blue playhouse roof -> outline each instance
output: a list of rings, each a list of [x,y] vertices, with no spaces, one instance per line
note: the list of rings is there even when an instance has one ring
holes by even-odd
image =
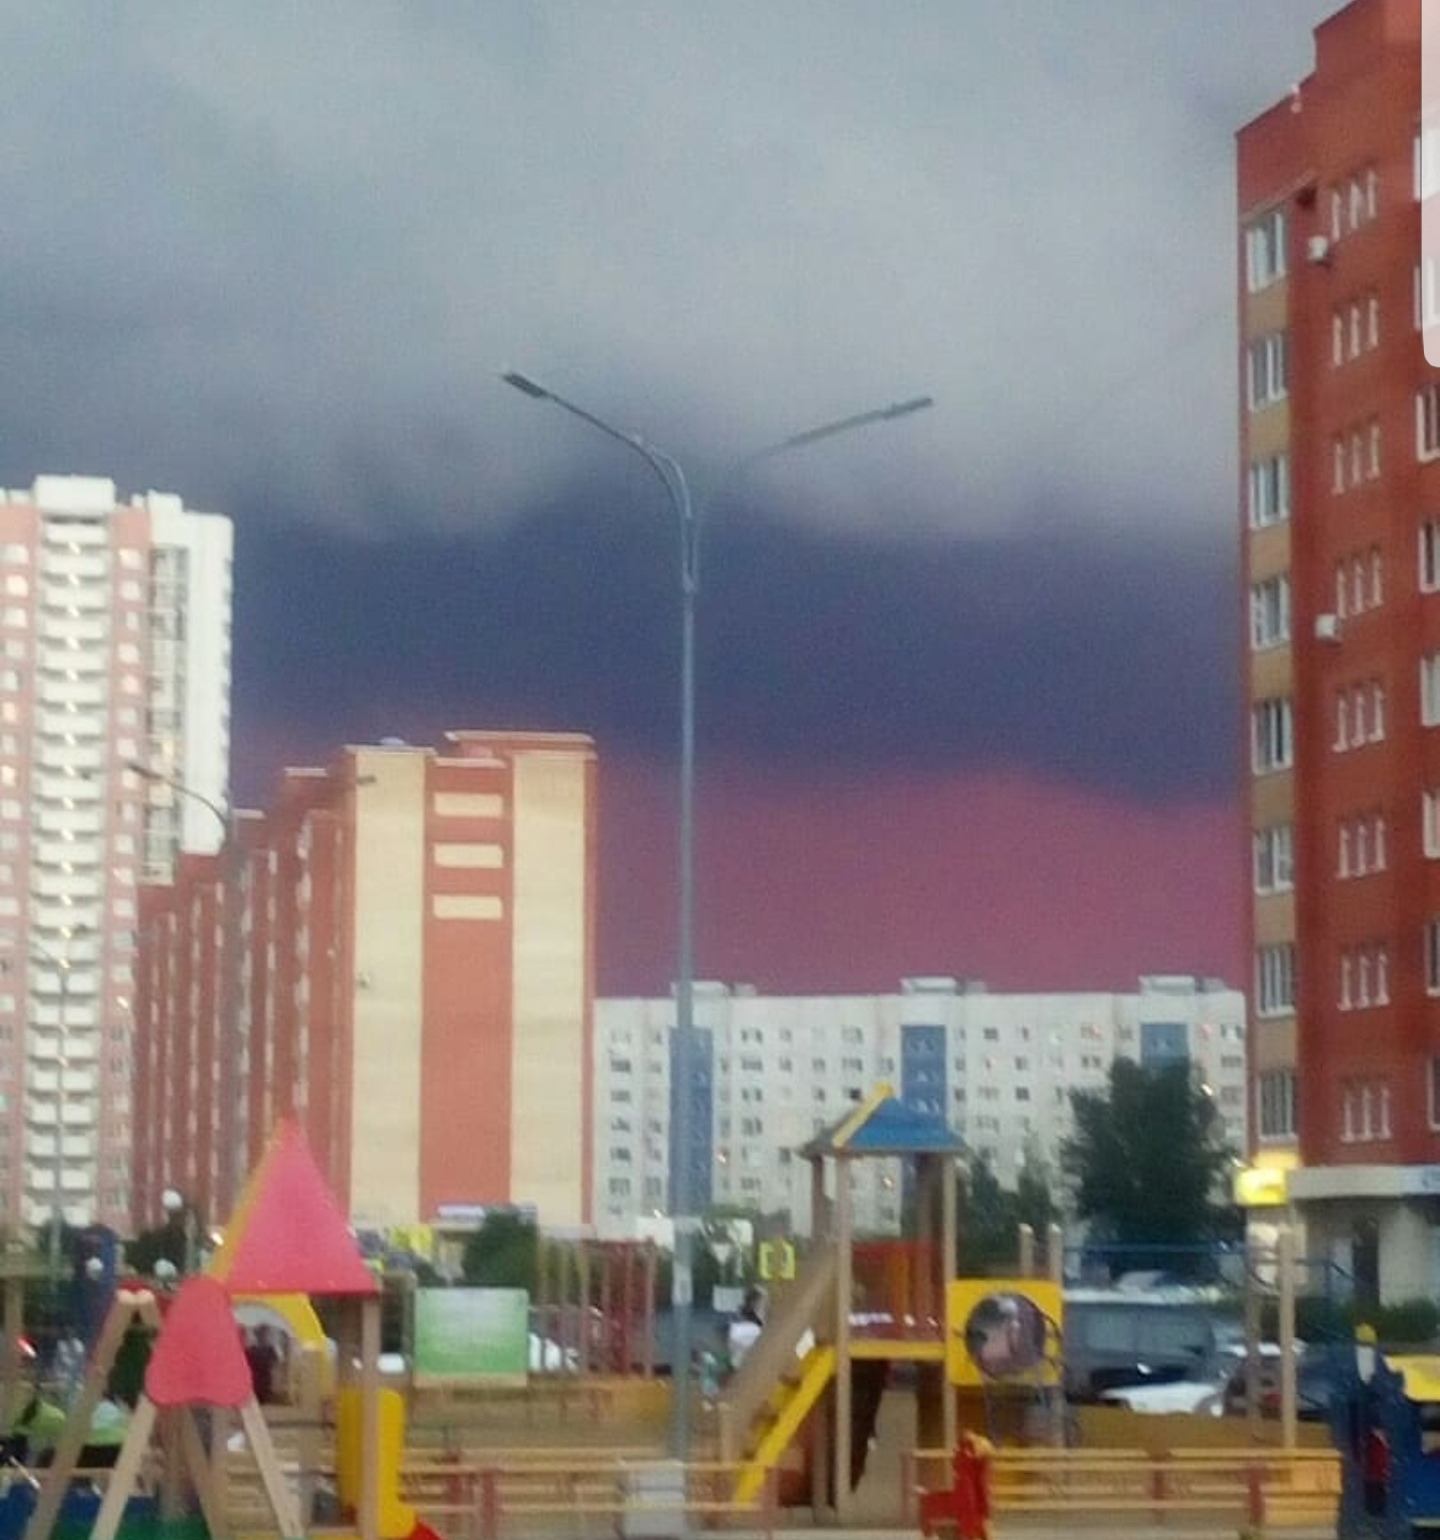
[[[963,1153],[966,1147],[962,1138],[939,1116],[908,1108],[896,1097],[891,1086],[882,1083],[871,1095],[840,1119],[820,1131],[800,1151],[806,1158],[849,1155],[901,1156],[927,1154]]]

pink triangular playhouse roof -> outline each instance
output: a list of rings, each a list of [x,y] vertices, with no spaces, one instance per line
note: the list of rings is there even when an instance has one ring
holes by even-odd
[[[375,1294],[380,1284],[365,1263],[350,1227],[320,1172],[297,1123],[288,1118],[278,1126],[235,1211],[209,1272],[232,1294],[300,1293],[312,1295]]]
[[[200,1404],[232,1408],[242,1407],[253,1395],[253,1382],[229,1296],[218,1280],[201,1274],[185,1278],[166,1312],[145,1371],[145,1393],[160,1408]]]

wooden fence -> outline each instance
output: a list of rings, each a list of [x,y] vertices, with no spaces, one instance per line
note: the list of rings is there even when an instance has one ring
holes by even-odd
[[[1178,1449],[1162,1453],[1131,1450],[1026,1449],[998,1449],[991,1459],[992,1508],[997,1517],[1063,1513],[1104,1515],[1162,1524],[1173,1517],[1213,1516],[1252,1528],[1323,1525],[1333,1522],[1340,1490],[1339,1456],[1331,1449]],[[947,1450],[913,1450],[902,1462],[902,1512],[907,1522],[914,1519],[918,1490],[950,1487],[952,1454]]]

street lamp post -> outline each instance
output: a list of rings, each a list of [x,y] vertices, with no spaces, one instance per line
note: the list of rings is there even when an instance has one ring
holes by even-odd
[[[672,1055],[671,1208],[675,1229],[672,1299],[672,1394],[670,1452],[675,1459],[687,1459],[690,1440],[689,1392],[691,1384],[693,1261],[691,1082],[693,1073],[694,987],[695,616],[699,582],[699,537],[703,516],[725,490],[756,464],[833,436],[921,411],[934,404],[926,395],[825,423],[777,441],[735,460],[714,485],[698,510],[680,462],[636,433],[624,431],[519,372],[503,374],[504,382],[533,400],[550,402],[638,454],[660,480],[678,520],[680,537],[681,665],[678,872],[679,881],[675,1035]]]
[[[147,782],[161,785],[209,810],[222,831],[221,900],[223,907],[223,966],[219,1020],[219,1082],[217,1090],[217,1135],[220,1153],[215,1191],[209,1195],[208,1210],[217,1216],[229,1211],[239,1186],[239,1136],[240,1100],[236,1077],[236,1061],[240,1045],[243,972],[240,955],[242,937],[240,888],[244,865],[233,801],[227,798],[224,806],[180,780],[137,760],[127,760],[124,767]]]
[[[47,1245],[49,1279],[57,1300],[61,1273],[62,1235],[64,1220],[63,1158],[67,1101],[65,1079],[68,1062],[68,1026],[71,958],[57,956],[33,939],[28,946],[28,952],[56,970],[59,985],[58,1036],[59,1042],[56,1073],[56,1124],[52,1187],[52,1208],[51,1227]]]

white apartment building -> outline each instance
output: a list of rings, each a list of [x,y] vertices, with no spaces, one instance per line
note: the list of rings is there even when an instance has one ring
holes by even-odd
[[[696,1208],[735,1203],[766,1213],[787,1210],[798,1234],[810,1230],[809,1166],[794,1152],[882,1080],[909,1106],[944,1116],[976,1153],[988,1157],[1002,1183],[1012,1187],[1026,1159],[1039,1157],[1058,1175],[1060,1144],[1071,1128],[1070,1090],[1105,1087],[1112,1060],[1121,1056],[1152,1064],[1188,1058],[1214,1095],[1236,1153],[1246,1148],[1245,998],[1219,981],[1182,976],[1148,976],[1135,993],[991,994],[984,985],[950,978],[907,978],[894,995],[778,997],[714,983],[697,984],[695,997],[698,1073],[711,1107],[694,1137],[709,1142],[710,1192],[697,1195]],[[596,1006],[593,1122],[596,1222],[602,1233],[623,1234],[664,1207],[669,1167],[671,998],[598,1000]],[[900,1173],[894,1163],[867,1160],[855,1166],[855,1214],[858,1227],[881,1235],[898,1229],[902,1200]]]
[[[113,481],[93,477],[40,476],[29,491],[0,492],[0,1225],[44,1223],[59,1206],[70,1223],[130,1224],[132,988],[138,881],[168,879],[177,851],[215,852],[223,841],[223,821],[200,798],[223,810],[228,796],[232,526],[226,517],[187,511],[179,497],[151,492],[119,503]],[[143,765],[199,794],[188,798],[125,767]]]

